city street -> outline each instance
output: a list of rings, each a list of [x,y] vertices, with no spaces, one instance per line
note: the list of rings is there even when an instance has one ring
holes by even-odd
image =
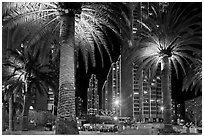
[[[91,131],[79,131],[79,135],[157,135],[157,132],[155,131],[150,130],[152,129],[127,129],[122,131],[121,131],[113,133],[114,132],[107,132]],[[15,131],[11,132],[5,131],[7,132],[2,132],[3,135],[54,135],[54,131],[36,131],[32,130],[34,131]],[[177,133],[177,135],[200,135],[203,133]]]

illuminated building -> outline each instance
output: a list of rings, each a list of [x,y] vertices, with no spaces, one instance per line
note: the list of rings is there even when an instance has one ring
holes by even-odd
[[[112,64],[110,69],[109,70],[106,81],[105,81],[103,86],[102,89],[102,111],[104,111],[104,114],[109,115],[113,115],[120,116],[121,114],[121,108],[120,110],[121,102],[121,93],[120,95],[121,87],[121,72],[120,67],[121,63],[120,58],[121,60],[120,56],[117,61],[113,63]]]
[[[78,96],[77,98],[76,96],[76,115],[77,117],[81,117],[83,112],[83,102],[82,98]]]
[[[87,91],[87,114],[90,115],[98,115],[99,111],[99,102],[98,87],[98,80],[96,79],[96,75],[92,74],[90,79],[89,80],[89,87]]]
[[[144,71],[140,74],[143,76],[138,77],[136,76],[137,68],[138,67],[134,66],[132,72],[132,81],[133,87],[132,86],[133,96],[133,119],[138,122],[161,122],[163,118],[162,116],[162,112],[161,108],[163,105],[162,99],[161,84],[161,78],[159,74],[159,72],[152,80],[152,82],[149,82],[150,74],[151,76],[150,71],[144,72]]]

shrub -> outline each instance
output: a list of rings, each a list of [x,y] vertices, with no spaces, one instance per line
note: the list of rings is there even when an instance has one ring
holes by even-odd
[[[47,122],[51,122],[55,121],[56,118],[51,112],[47,111],[39,111],[31,110],[30,109],[29,114],[28,120],[31,121],[29,120],[34,120],[37,126],[46,126]]]
[[[66,119],[59,118],[56,122],[56,134],[79,134],[76,121],[70,121]]]

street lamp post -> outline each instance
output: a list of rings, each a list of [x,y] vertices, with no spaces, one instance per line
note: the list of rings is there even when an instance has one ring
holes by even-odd
[[[162,106],[161,105],[160,109],[162,112],[162,118],[163,120],[163,115],[164,107]]]

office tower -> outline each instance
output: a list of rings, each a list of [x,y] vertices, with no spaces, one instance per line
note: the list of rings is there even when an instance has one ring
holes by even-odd
[[[96,79],[96,75],[92,74],[90,79],[89,80],[89,87],[87,91],[87,114],[90,115],[98,115],[99,109],[99,102],[98,87],[98,80]]]
[[[120,97],[121,93],[120,95],[121,87],[121,74],[120,67],[121,63],[120,59],[121,57],[120,55],[117,61],[118,62],[113,63],[112,66],[112,109],[113,115],[118,116],[120,116],[121,115],[120,110],[121,110],[120,107],[121,100]]]
[[[140,76],[136,75],[138,67],[134,65],[132,74],[133,86],[133,117],[136,122],[161,122],[163,117],[162,116],[163,103],[162,101],[161,82],[161,78],[158,72],[156,73],[157,75],[153,78],[151,82],[149,81],[150,77],[150,71],[144,72],[143,70]]]

